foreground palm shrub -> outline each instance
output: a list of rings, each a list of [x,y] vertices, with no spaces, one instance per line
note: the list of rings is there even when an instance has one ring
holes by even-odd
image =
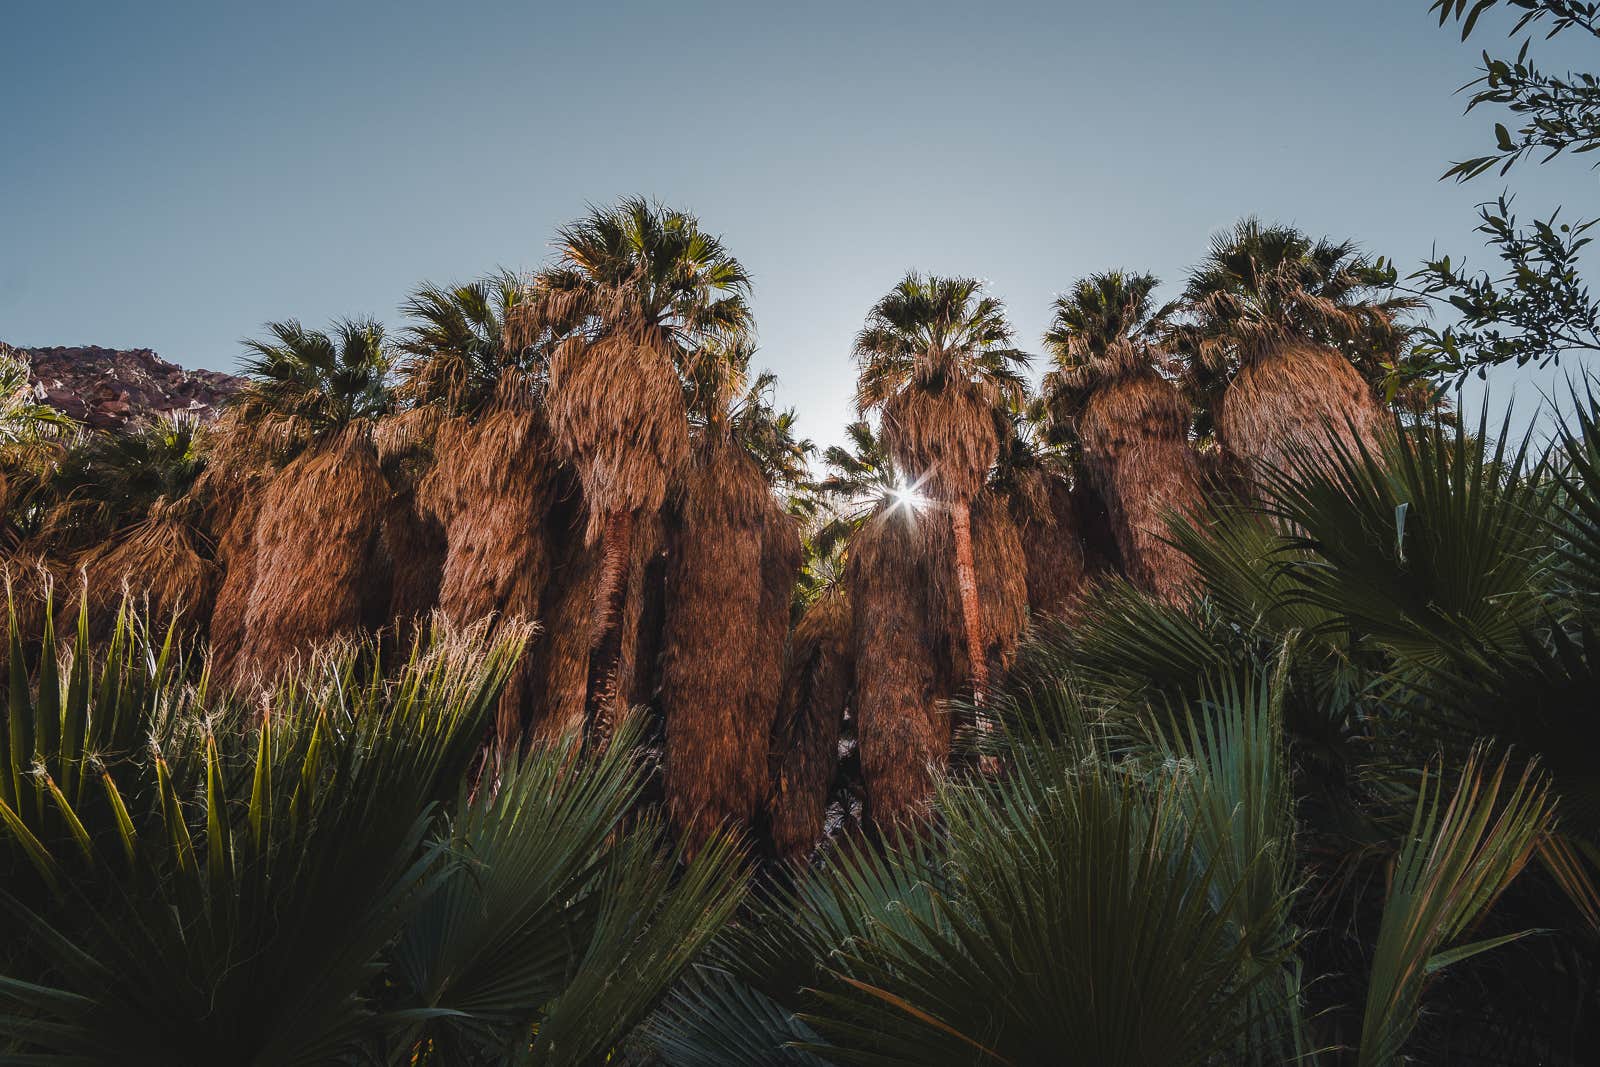
[[[417,1062],[595,1062],[620,1042],[737,902],[740,875],[726,842],[714,842],[683,873],[651,824],[620,825],[639,788],[631,727],[602,758],[578,754],[574,739],[535,753],[467,796],[461,787],[527,633],[505,626],[487,643],[480,633],[436,634],[395,671],[384,671],[372,647],[336,648],[286,680],[256,709],[220,704],[186,674],[183,656],[125,613],[105,650],[91,648],[83,622],[67,657],[50,627],[32,664],[12,639],[0,856],[8,876],[0,901],[7,927],[0,1040],[30,1062],[316,1064],[384,1059]]]

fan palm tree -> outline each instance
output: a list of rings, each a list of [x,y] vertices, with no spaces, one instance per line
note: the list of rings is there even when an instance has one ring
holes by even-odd
[[[1154,306],[1153,295],[1159,282],[1151,275],[1109,271],[1082,280],[1058,299],[1044,342],[1056,365],[1043,385],[1053,419],[1074,424],[1085,468],[1106,505],[1130,580],[1170,601],[1183,598],[1193,574],[1188,560],[1166,538],[1166,515],[1193,513],[1200,500],[1199,470],[1186,436],[1191,415],[1176,386],[1163,374],[1166,358],[1156,343],[1167,311]]]
[[[508,326],[527,293],[516,276],[503,271],[463,286],[421,285],[401,306],[409,320],[397,347],[406,354],[397,394],[414,405],[396,418],[402,439],[411,434],[432,444],[432,464],[417,482],[412,506],[396,506],[392,524],[397,571],[404,556],[416,556],[406,571],[427,576],[430,589],[418,589],[410,598],[412,611],[433,604],[459,626],[485,619],[543,618],[552,572],[552,532],[545,529],[559,492],[559,472],[543,404],[548,347],[536,344],[510,346]],[[503,747],[513,747],[527,727],[565,729],[542,696],[551,688],[538,680],[553,634],[547,634],[536,655],[523,662],[504,691],[496,730]]]
[[[1029,396],[1023,403],[1011,403],[996,411],[1000,450],[991,486],[1006,502],[1011,518],[1025,546],[1026,568],[1025,582],[1028,609],[1035,618],[1063,614],[1077,599],[1085,585],[1085,553],[1072,496],[1072,452],[1053,439],[1042,398]]]
[[[622,620],[637,518],[658,513],[671,481],[690,459],[688,422],[678,370],[692,354],[748,333],[753,322],[746,298],[751,285],[743,266],[691,216],[635,197],[610,208],[598,208],[558,232],[558,262],[538,275],[511,336],[514,344],[552,335],[564,338],[551,353],[548,407],[557,442],[578,470],[589,509],[588,539],[602,541],[603,560],[594,595],[589,696],[596,719],[608,714],[618,683]]]
[[[1379,295],[1386,275],[1360,256],[1352,242],[1315,241],[1290,226],[1268,226],[1251,217],[1213,238],[1211,252],[1191,276],[1182,297],[1188,313],[1173,337],[1189,361],[1192,378],[1208,393],[1203,406],[1211,408],[1221,444],[1258,480],[1263,468],[1281,466],[1291,451],[1326,446],[1330,434],[1347,448],[1375,446],[1392,422],[1374,390],[1340,350],[1355,345],[1394,362],[1407,335],[1400,317],[1421,305],[1411,296]]]
[[[35,499],[46,483],[48,470],[59,455],[66,436],[75,424],[59,411],[35,398],[27,365],[7,349],[0,348],[0,546],[14,547],[18,537],[16,521],[22,505]]]
[[[207,429],[192,416],[178,414],[139,424],[127,431],[94,433],[83,436],[63,457],[56,479],[56,491],[62,499],[53,510],[51,526],[81,544],[102,540],[128,524],[140,521],[160,499],[174,502],[188,495],[207,465]]]
[[[897,466],[949,514],[955,542],[956,570],[972,687],[980,695],[987,684],[987,663],[980,617],[971,525],[971,503],[984,486],[1000,447],[992,411],[1006,398],[1020,395],[1023,385],[1018,370],[1028,358],[1012,346],[1013,335],[1000,300],[986,294],[978,280],[911,273],[873,307],[854,345],[860,372],[856,398],[859,411],[880,410],[882,439]]]
[[[233,428],[244,448],[289,461],[268,480],[254,515],[247,548],[231,555],[213,616],[212,635],[223,676],[240,682],[246,674],[270,675],[314,644],[376,621],[373,605],[388,602],[377,547],[391,490],[380,467],[372,436],[374,422],[392,408],[390,348],[381,324],[371,320],[340,320],[331,332],[309,330],[292,320],[268,325],[271,341],[246,340],[245,385],[230,404]]]
[[[666,726],[664,774],[669,809],[690,846],[697,849],[722,824],[743,828],[752,822],[767,781],[767,742],[777,710],[791,595],[800,568],[798,521],[778,502],[757,454],[767,452],[777,438],[764,397],[771,383],[765,375],[747,392],[752,347],[739,343],[699,350],[686,365],[686,398],[693,435],[691,463],[682,471],[669,530],[661,684]],[[741,641],[729,643],[727,634],[740,633]]]

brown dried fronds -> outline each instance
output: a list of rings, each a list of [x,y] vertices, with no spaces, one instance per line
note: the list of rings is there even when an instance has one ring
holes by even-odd
[[[914,482],[922,481],[924,492],[942,501],[969,500],[981,490],[997,457],[999,445],[992,404],[978,387],[966,380],[952,380],[937,389],[905,389],[884,404],[880,436],[904,476]]]
[[[1087,399],[1079,424],[1084,466],[1105,505],[1127,577],[1137,586],[1176,604],[1188,597],[1195,577],[1190,560],[1167,540],[1169,515],[1193,515],[1201,504],[1200,470],[1187,434],[1190,410],[1173,384],[1152,371],[1124,376],[1095,390]]]
[[[902,509],[880,506],[852,538],[846,580],[852,612],[852,641],[855,665],[855,709],[868,817],[882,826],[913,820],[925,812],[937,770],[947,763],[951,745],[951,721],[939,702],[948,692],[952,671],[942,603],[932,602],[927,531],[939,525],[914,519]]]
[[[660,688],[666,723],[665,781],[669,809],[683,836],[692,844],[702,842],[719,826],[747,827],[752,821],[766,790],[768,743],[777,709],[790,592],[799,567],[799,543],[793,520],[780,509],[751,457],[725,439],[703,449],[683,479],[668,563]]]
[[[1358,441],[1378,455],[1394,425],[1393,419],[1355,368],[1340,353],[1323,346],[1299,344],[1281,348],[1241,369],[1227,388],[1217,414],[1218,438],[1225,451],[1235,458],[1250,483],[1258,486],[1264,468],[1281,468],[1293,453],[1303,450],[1326,453],[1332,438],[1354,452]]]
[[[368,595],[377,584],[377,543],[390,491],[382,473],[365,424],[356,424],[290,463],[268,484],[256,519],[252,548],[253,577],[245,612],[245,629],[242,646],[230,669],[234,679],[273,676],[301,650],[362,627]]]
[[[669,354],[645,338],[615,333],[593,343],[576,336],[559,346],[552,357],[548,407],[553,430],[583,481],[590,508],[587,537],[592,540],[602,531],[606,514],[625,511],[653,512],[660,508],[672,480],[690,458],[684,392]]]
[[[772,734],[772,784],[767,803],[773,843],[779,855],[787,859],[803,859],[820,841],[824,833],[828,798],[838,767],[840,738],[854,683],[854,655],[851,604],[843,588],[834,586],[809,606],[791,634],[777,720]]]

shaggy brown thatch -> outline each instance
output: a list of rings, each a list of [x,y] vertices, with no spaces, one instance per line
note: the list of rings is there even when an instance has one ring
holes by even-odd
[[[978,618],[985,612],[975,586],[970,504],[982,489],[999,452],[993,406],[973,382],[955,378],[936,391],[915,387],[902,390],[884,405],[881,437],[903,473],[924,485],[926,493],[946,506],[955,540],[951,565],[956,579],[973,690],[981,695],[988,678]]]
[[[611,726],[628,707],[653,704],[659,686],[660,664],[663,649],[668,556],[667,531],[661,515],[657,514],[631,524],[632,549],[629,560],[625,593],[621,600],[618,634],[620,643],[612,690],[613,702],[600,710],[603,735],[609,737]]]
[[[755,462],[731,441],[705,447],[685,476],[669,553],[660,691],[666,727],[664,778],[668,807],[683,839],[694,849],[719,827],[745,828],[751,823],[765,793],[768,743],[777,709],[789,593],[798,572],[800,545],[791,519],[778,508]]]
[[[0,590],[6,594],[7,602],[0,606],[0,651],[0,683],[9,681],[9,648],[12,635],[10,621],[13,611],[17,618],[17,634],[25,650],[31,651],[37,648],[42,637],[44,620],[54,600],[59,578],[51,561],[42,554],[24,549],[11,552],[0,560]]]
[[[529,649],[530,696],[529,731],[534,739],[552,740],[582,728],[585,722],[591,620],[600,559],[599,546],[587,543],[584,532],[588,511],[572,472],[558,469],[554,503],[548,514],[544,531],[549,552],[550,576],[540,603],[541,633]]]
[[[933,786],[932,772],[947,763],[951,745],[951,721],[938,702],[948,689],[949,656],[939,622],[944,614],[930,597],[928,531],[945,525],[909,516],[901,509],[882,506],[851,539],[846,578],[852,612],[852,642],[855,664],[855,709],[868,819],[883,827],[911,820],[925,811]]]
[[[192,491],[206,504],[207,525],[215,542],[215,559],[222,574],[213,604],[208,630],[213,670],[219,679],[229,679],[244,646],[249,597],[255,580],[255,528],[270,476],[262,469],[212,461]]]
[[[76,568],[83,578],[78,595],[88,595],[88,621],[93,637],[108,634],[115,622],[125,592],[142,609],[154,627],[173,623],[191,635],[210,619],[221,574],[193,520],[196,508],[192,501],[161,502],[156,503],[145,520],[84,553]]]
[[[1008,500],[1011,515],[1021,538],[1026,559],[1027,606],[1034,618],[1058,616],[1067,610],[1083,589],[1085,578],[1084,551],[1071,510],[1071,487],[1065,479],[1047,470],[1036,468],[1020,473],[1017,487]]]
[[[551,356],[548,408],[556,438],[580,477],[589,506],[588,541],[603,535],[604,552],[596,585],[589,660],[589,716],[601,728],[626,688],[620,676],[629,640],[622,632],[629,608],[636,521],[655,517],[675,476],[688,460],[689,448],[686,409],[682,388],[670,355],[645,339],[617,333],[593,343],[576,336],[559,345]]]
[[[1237,460],[1251,484],[1258,490],[1265,469],[1282,466],[1297,449],[1326,453],[1331,436],[1353,451],[1359,443],[1377,451],[1394,424],[1370,386],[1343,355],[1326,347],[1301,344],[1280,347],[1245,364],[1227,387],[1217,413],[1218,438],[1223,448]]]
[[[843,587],[825,593],[802,614],[791,637],[777,720],[773,732],[771,763],[772,785],[767,804],[772,839],[779,856],[796,861],[805,858],[823,837],[829,793],[838,767],[841,730],[854,683],[851,605]]]
[[[901,390],[884,405],[880,436],[904,476],[914,481],[926,477],[922,492],[944,502],[970,500],[981,491],[999,452],[992,404],[986,402],[976,385],[959,379],[936,391],[913,387]]]
[[[428,620],[439,605],[439,595],[448,544],[442,524],[421,504],[418,491],[411,489],[392,494],[385,512],[380,541],[385,570],[389,575],[389,598],[385,613],[386,623],[392,625],[402,639]]]
[[[246,609],[243,648],[230,667],[234,684],[273,677],[298,656],[331,639],[356,631],[367,621],[367,594],[380,583],[376,571],[377,543],[390,493],[365,425],[358,424],[291,462],[268,485],[257,517],[253,542],[254,576]]]
[[[439,611],[453,624],[464,627],[485,618],[531,622],[537,620],[550,569],[544,522],[553,502],[555,462],[545,423],[528,395],[509,389],[489,411],[469,425],[456,420],[440,431],[436,464],[421,484],[420,495],[444,532],[445,550],[438,588]],[[532,713],[530,661],[525,657],[506,685],[497,713],[496,731],[502,745],[516,745]]]
[[[459,425],[445,417],[440,406],[428,404],[383,417],[375,424],[373,442],[393,491],[384,519],[380,543],[384,571],[388,576],[389,596],[382,625],[392,626],[397,642],[404,645],[419,628],[428,625],[437,607],[447,547],[444,526],[422,490],[422,482],[435,471],[439,444],[448,427],[455,430]]]
[[[623,512],[650,514],[659,510],[673,479],[689,459],[687,418],[682,386],[669,356],[654,349],[617,336],[592,345],[574,339],[559,346],[551,357],[548,411],[555,436],[580,475],[590,507],[587,536],[591,541],[601,534],[608,516]]]
[[[1167,541],[1169,513],[1193,514],[1200,505],[1200,475],[1195,455],[1186,437],[1189,411],[1174,385],[1153,371],[1123,376],[1100,385],[1089,394],[1078,422],[1085,466],[1105,505],[1128,579],[1136,585],[1174,604],[1185,600],[1195,578],[1191,561]]]

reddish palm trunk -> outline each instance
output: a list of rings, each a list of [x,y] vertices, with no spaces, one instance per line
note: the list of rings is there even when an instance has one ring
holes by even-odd
[[[988,684],[988,665],[985,657],[972,542],[970,504],[963,500],[953,504],[951,511],[956,553],[957,577],[969,662],[970,676],[975,700],[981,701]]]
[[[617,670],[621,653],[622,621],[632,549],[633,512],[624,510],[607,514],[603,534],[603,556],[601,570],[595,590],[594,613],[590,638],[589,676],[588,680],[589,726],[603,738],[609,733],[617,686]]]

